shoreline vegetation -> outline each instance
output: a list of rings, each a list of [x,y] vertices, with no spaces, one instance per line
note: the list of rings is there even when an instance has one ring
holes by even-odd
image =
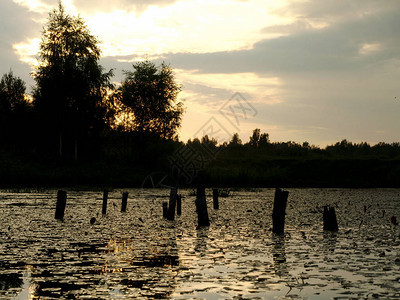
[[[92,151],[80,156],[79,160],[75,160],[73,156],[60,158],[33,148],[0,147],[0,188],[39,188],[69,187],[100,188],[120,188],[157,187],[177,185],[181,187],[194,187],[200,181],[210,187],[239,187],[248,188],[271,187],[334,187],[351,188],[400,187],[400,143],[391,144],[381,143],[371,146],[366,143],[354,144],[345,140],[322,149],[305,143],[299,144],[293,142],[277,143],[268,142],[262,145],[243,144],[232,141],[217,146],[215,141],[205,137],[184,143],[179,141],[167,140],[153,136],[144,137],[130,134],[106,139],[97,143],[96,151]],[[194,150],[198,155],[197,161],[190,160],[182,161],[182,167],[192,171],[190,181],[176,173],[171,164],[171,158],[189,149]],[[211,148],[217,154],[210,158],[200,154]],[[150,176],[153,181],[151,186],[147,180]],[[162,177],[166,177],[164,182],[158,182]],[[178,178],[173,183],[170,178]]]

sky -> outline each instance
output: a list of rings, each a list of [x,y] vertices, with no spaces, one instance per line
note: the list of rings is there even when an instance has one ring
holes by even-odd
[[[322,147],[346,139],[353,142],[400,142],[400,0],[220,0],[92,0],[64,0],[63,3],[69,13],[82,16],[93,35],[101,41],[102,57],[100,63],[107,69],[115,69],[113,80],[118,85],[123,79],[123,70],[132,70],[132,63],[148,58],[158,63],[164,61],[174,69],[177,82],[183,87],[180,95],[186,109],[179,135],[183,141],[207,134],[221,142],[228,141],[236,131],[244,143],[248,141],[253,129],[257,128],[269,134],[271,141],[293,141],[299,143],[307,142]],[[0,0],[0,73],[7,73],[10,69],[27,83],[28,92],[34,84],[30,75],[35,65],[43,27],[50,11],[57,7],[59,0]]]

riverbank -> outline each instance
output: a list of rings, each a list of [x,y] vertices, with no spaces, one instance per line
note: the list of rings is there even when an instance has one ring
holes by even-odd
[[[400,187],[400,159],[358,158],[319,158],[265,157],[266,158],[236,156],[232,157],[221,155],[204,165],[204,169],[196,168],[192,174],[201,176],[201,181],[209,186],[232,187],[348,187],[356,188],[387,187]],[[167,159],[151,164],[142,164],[135,160],[131,161],[121,160],[88,160],[81,162],[40,161],[24,159],[9,155],[8,157],[2,156],[0,163],[0,188],[17,188],[21,187],[36,188],[70,187],[107,188],[130,187],[155,187],[175,185],[186,187],[194,187],[199,179],[197,176],[181,178],[179,182],[175,180],[177,173],[172,170]]]

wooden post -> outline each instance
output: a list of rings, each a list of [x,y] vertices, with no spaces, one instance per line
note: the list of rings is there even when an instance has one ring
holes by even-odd
[[[168,203],[166,202],[164,202],[162,203],[163,207],[163,218],[167,218],[168,214]]]
[[[108,196],[108,192],[109,191],[105,190],[103,192],[103,199],[102,210],[102,214],[105,215],[107,211],[107,206]]]
[[[59,190],[57,194],[57,199],[55,215],[55,219],[63,220],[64,216],[64,211],[65,211],[67,195],[66,191],[60,190]]]
[[[205,189],[203,186],[198,186],[197,189],[196,199],[195,203],[198,216],[198,228],[202,227],[203,226],[208,226],[210,225],[207,208]]]
[[[214,209],[219,209],[219,200],[218,202],[219,193],[218,189],[213,189],[213,205]]]
[[[122,201],[121,212],[126,212],[127,204],[128,197],[129,193],[128,192],[124,192],[122,196]]]
[[[171,188],[170,192],[170,196],[169,203],[167,219],[173,221],[175,216],[175,212],[177,199],[177,189],[175,188]]]
[[[336,216],[335,209],[334,207],[326,206],[324,206],[323,219],[323,229],[329,231],[338,231],[338,225]]]
[[[284,232],[285,218],[287,202],[289,192],[287,191],[282,191],[281,189],[277,188],[276,189],[274,199],[274,204],[272,217],[273,221],[273,233],[278,234],[283,234]]]
[[[181,200],[182,196],[181,195],[177,195],[177,199],[176,197],[177,203],[177,215],[181,215],[181,205],[182,201]]]
[[[78,159],[78,143],[76,138],[75,137],[74,153],[75,163]]]

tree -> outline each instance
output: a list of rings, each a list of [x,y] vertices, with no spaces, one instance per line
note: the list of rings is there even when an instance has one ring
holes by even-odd
[[[28,107],[28,104],[25,98],[26,85],[24,81],[20,78],[14,76],[12,70],[10,70],[9,73],[3,75],[0,81],[0,134],[1,138],[5,138],[16,137],[21,132],[18,132],[22,126],[23,119]]]
[[[26,108],[27,103],[25,100],[25,94],[26,86],[24,81],[20,78],[14,76],[12,70],[10,70],[9,73],[3,75],[0,82],[0,114],[3,120],[9,117],[11,113]]]
[[[269,135],[268,133],[264,133],[260,135],[259,143],[259,147],[263,147],[269,144],[270,142]]]
[[[127,129],[143,133],[152,133],[167,139],[176,137],[178,128],[180,127],[183,113],[183,103],[178,100],[178,95],[181,90],[180,86],[176,83],[172,68],[164,63],[157,67],[154,63],[147,60],[133,64],[134,71],[125,71],[125,80],[123,81],[119,91],[121,96],[121,101],[125,108],[132,116],[131,121]]]
[[[242,144],[242,140],[239,138],[239,134],[238,133],[234,133],[234,135],[233,135],[231,140],[230,140],[229,144],[230,146],[234,145],[232,146],[240,145]]]
[[[253,130],[253,133],[251,137],[250,135],[250,140],[249,142],[250,146],[257,148],[259,144],[260,140],[260,130],[261,129],[257,128]]]
[[[20,78],[14,76],[12,70],[10,70],[9,73],[3,75],[0,82],[0,111],[3,115],[3,113],[9,113],[12,111],[14,111],[26,106],[25,95],[26,85],[24,81]]]
[[[112,88],[110,81],[112,70],[104,74],[102,66],[98,64],[101,52],[98,45],[99,41],[89,31],[82,18],[68,15],[60,1],[58,8],[49,13],[49,19],[44,29],[39,54],[39,65],[33,75],[37,85],[34,90],[34,106],[41,122],[41,132],[45,133],[43,138],[52,141],[51,145],[58,145],[58,151],[61,158],[65,150],[73,151],[77,159],[78,142],[96,136],[106,128],[111,118],[112,112],[109,108],[106,97],[108,89]]]

